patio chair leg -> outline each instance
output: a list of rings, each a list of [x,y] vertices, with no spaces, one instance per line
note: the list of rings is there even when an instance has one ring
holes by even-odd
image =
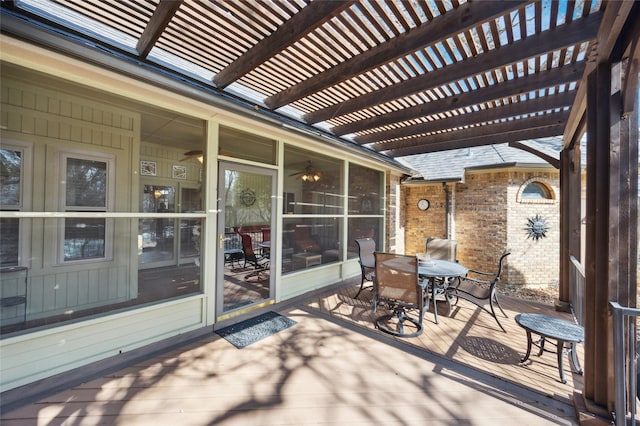
[[[496,313],[494,308],[494,304],[493,300],[490,300],[491,315],[492,315],[502,330],[502,331],[506,333],[506,331],[505,329],[499,320]],[[504,313],[498,302],[498,305],[503,314],[505,314]],[[506,313],[505,316],[506,318]]]
[[[432,288],[432,294],[431,298],[433,302],[433,307],[435,323],[439,324],[437,309],[436,290],[436,284],[434,280],[431,284]]]
[[[506,319],[508,316],[505,312],[501,305],[497,296],[496,294],[495,297],[495,302]]]
[[[363,289],[364,283],[364,281],[362,281],[360,287],[358,291],[354,297],[354,298],[358,298],[358,297],[360,293]]]

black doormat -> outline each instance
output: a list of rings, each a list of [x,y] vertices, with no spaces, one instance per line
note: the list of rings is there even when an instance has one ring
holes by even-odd
[[[236,348],[241,349],[249,345],[296,324],[296,321],[272,311],[270,311],[255,317],[223,328],[216,331],[216,333],[235,346]]]

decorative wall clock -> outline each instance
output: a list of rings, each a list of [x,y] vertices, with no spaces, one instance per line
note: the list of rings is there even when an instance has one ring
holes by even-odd
[[[423,211],[426,211],[430,206],[430,202],[426,199],[420,199],[417,204],[418,208]]]

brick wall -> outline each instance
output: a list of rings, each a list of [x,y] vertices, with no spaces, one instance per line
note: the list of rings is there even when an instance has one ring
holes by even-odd
[[[456,185],[456,212],[455,216],[456,230],[455,237],[458,241],[458,260],[473,269],[487,271],[495,270],[498,259],[507,246],[507,230],[506,221],[508,206],[508,189],[506,185],[508,178],[508,172],[504,171],[496,172],[485,171],[481,172],[467,173],[466,182]]]
[[[556,285],[559,278],[559,175],[557,171],[548,169],[526,170],[513,169],[467,171],[464,183],[450,184],[452,221],[451,227],[452,237],[459,241],[457,256],[460,262],[476,270],[495,271],[500,254],[508,248],[512,252],[507,261],[503,281],[511,285],[543,286]],[[403,185],[403,202],[405,230],[405,253],[410,254],[424,251],[426,240],[429,236],[446,238],[446,218],[445,193],[441,183]],[[539,180],[547,185],[554,194],[554,201],[521,201],[519,194],[525,184],[532,179]],[[528,236],[526,229],[528,219],[537,215],[545,219],[549,227],[546,237],[536,241]],[[431,207],[426,211],[420,211],[416,204],[422,197],[431,201]]]
[[[558,285],[559,279],[559,257],[560,243],[559,176],[557,171],[549,172],[521,172],[515,171],[511,173],[508,188],[510,206],[507,212],[507,245],[513,253],[509,258],[508,283],[513,284],[525,284],[529,286],[543,286]],[[553,192],[553,200],[521,200],[517,193],[532,179],[545,183]],[[536,240],[530,236],[526,229],[528,220],[537,215],[544,219],[548,226],[546,237]]]
[[[446,238],[446,224],[444,218],[446,217],[445,194],[441,184],[437,184],[410,186],[409,185],[403,186],[403,203],[402,201],[405,229],[405,254],[413,254],[425,251],[426,241],[428,237]],[[427,199],[431,204],[428,210],[424,211],[419,210],[417,206],[418,201],[423,198]]]

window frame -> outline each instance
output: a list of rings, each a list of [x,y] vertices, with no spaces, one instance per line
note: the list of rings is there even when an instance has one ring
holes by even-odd
[[[4,205],[0,204],[0,210],[3,214],[3,217],[11,218],[11,212],[16,212],[17,216],[20,212],[32,210],[33,166],[34,146],[32,142],[9,139],[2,139],[2,149],[20,152],[21,156],[20,181],[20,192],[19,203],[16,205]],[[18,217],[18,243],[17,264],[11,266],[23,266],[30,267],[29,263],[31,248],[31,220]]]
[[[557,202],[556,197],[556,193],[550,181],[549,180],[538,176],[539,177],[534,177],[527,180],[521,184],[518,190],[516,198],[516,202],[523,204],[553,204]],[[524,191],[530,184],[536,184],[542,186],[548,195],[548,198],[528,198],[524,196]]]
[[[84,150],[63,149],[58,152],[58,177],[57,181],[58,193],[57,201],[58,205],[58,211],[63,212],[64,217],[58,221],[56,240],[56,265],[69,265],[108,262],[113,260],[114,238],[114,220],[104,217],[103,213],[114,211],[115,198],[116,158],[115,154],[110,154]],[[66,178],[67,174],[67,161],[70,158],[81,160],[102,162],[106,163],[106,178],[105,201],[104,206],[67,206],[66,202],[67,188]],[[69,260],[65,260],[65,223],[68,218],[80,218],[101,219],[105,220],[104,256]]]

